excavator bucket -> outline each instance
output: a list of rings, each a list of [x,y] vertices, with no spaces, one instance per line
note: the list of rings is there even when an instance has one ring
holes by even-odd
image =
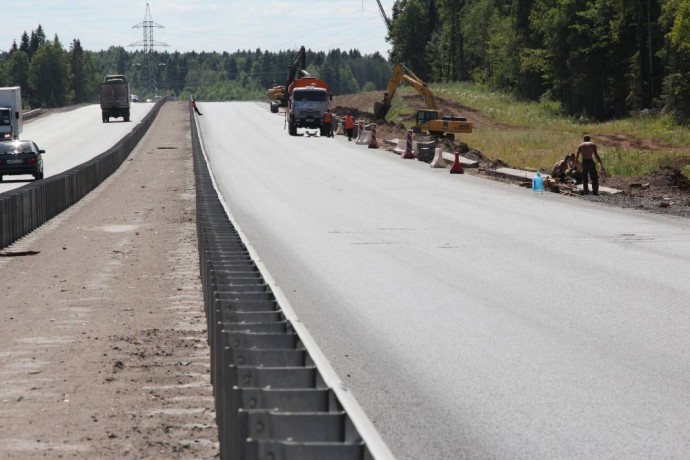
[[[376,120],[385,120],[385,118],[387,114],[391,107],[392,106],[388,103],[377,101],[374,105],[374,115]]]

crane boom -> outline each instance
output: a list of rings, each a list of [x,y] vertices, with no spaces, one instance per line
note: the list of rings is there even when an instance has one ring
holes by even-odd
[[[384,20],[389,31],[390,31],[391,27],[391,24],[389,19],[385,12],[385,11],[380,1],[381,0],[376,0],[381,14]]]
[[[304,46],[302,46],[293,61],[293,63],[289,66],[287,79],[283,96],[283,103],[286,107],[289,96],[288,89],[295,79],[303,75],[308,75],[308,72],[306,70],[306,51]]]

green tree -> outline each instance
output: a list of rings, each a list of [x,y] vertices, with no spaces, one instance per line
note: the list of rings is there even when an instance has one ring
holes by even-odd
[[[79,103],[85,102],[90,98],[88,83],[90,76],[90,72],[88,72],[84,51],[79,40],[76,39],[71,42],[69,53],[70,77],[70,91],[72,94],[72,103]]]
[[[6,61],[7,58],[4,52],[0,56],[0,86],[9,86],[9,78],[8,65]]]
[[[47,42],[38,49],[32,59],[29,70],[29,83],[37,106],[46,107],[60,107],[65,105],[67,101],[67,93],[69,86],[69,65],[63,49],[56,37],[56,40]]]
[[[29,54],[31,58],[43,44],[44,45],[47,41],[45,33],[41,25],[39,24],[36,29],[32,31],[29,40]]]
[[[24,52],[29,56],[31,56],[32,55],[29,36],[26,31],[24,31],[20,38],[20,42],[19,49],[20,50]]]
[[[30,62],[28,54],[20,50],[16,50],[10,57],[8,68],[9,85],[21,86],[24,98],[28,98],[30,95],[29,84],[29,72]]]
[[[429,79],[431,75],[431,68],[428,61],[427,52],[427,45],[433,34],[434,28],[438,23],[438,16],[434,0],[396,0],[393,10],[393,18],[391,26],[390,35],[393,46],[391,53],[391,62],[396,63],[405,63],[423,80]]]
[[[668,71],[663,82],[663,97],[665,109],[674,114],[679,121],[686,122],[690,121],[690,3],[683,0],[664,0],[662,7],[662,14],[660,19],[665,35],[666,46],[660,54],[664,58]]]
[[[622,82],[625,89],[625,81],[620,81],[625,69],[620,67],[621,60],[625,61],[625,55],[620,52],[620,36],[612,25],[611,18],[617,18],[619,12],[613,0],[562,0],[555,5],[549,0],[537,0],[531,18],[536,31],[541,34],[546,61],[543,78],[548,82],[551,95],[561,102],[567,113],[600,119],[625,114],[625,101],[618,97]]]
[[[7,84],[10,86],[20,86],[22,89],[22,99],[25,101],[31,101],[31,89],[29,85],[29,65],[30,67],[29,55],[20,50],[16,50],[10,57],[7,72],[8,79]]]

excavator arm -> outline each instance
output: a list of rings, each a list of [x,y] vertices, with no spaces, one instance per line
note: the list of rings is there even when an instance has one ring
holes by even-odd
[[[397,64],[394,68],[391,78],[388,84],[387,90],[384,94],[383,100],[375,103],[374,112],[376,120],[384,120],[391,106],[391,102],[396,91],[403,81],[413,87],[423,98],[428,109],[437,110],[437,105],[433,94],[429,87],[409,69],[403,64]]]
[[[288,69],[288,74],[284,92],[283,94],[284,102],[283,100],[284,106],[287,106],[287,102],[289,98],[289,92],[288,90],[291,84],[300,76],[309,75],[306,69],[306,51],[304,46],[302,46],[299,51],[292,63]]]

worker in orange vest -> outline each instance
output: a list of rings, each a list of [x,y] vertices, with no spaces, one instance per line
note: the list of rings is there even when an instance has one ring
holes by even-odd
[[[327,109],[326,114],[325,112],[324,117],[325,133],[326,137],[333,137],[332,122],[332,115],[330,109]]]
[[[349,111],[348,111],[345,116],[344,121],[344,126],[346,133],[348,137],[348,141],[351,141],[353,136],[353,132],[355,124],[355,120],[354,118]]]

